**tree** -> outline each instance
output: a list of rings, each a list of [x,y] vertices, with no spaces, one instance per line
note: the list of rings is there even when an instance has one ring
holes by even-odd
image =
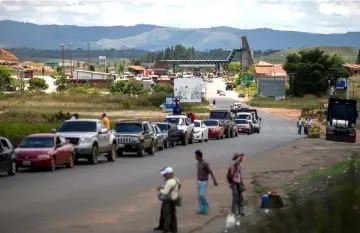
[[[53,72],[49,75],[54,79],[55,79],[55,84],[57,87],[57,91],[59,91],[66,90],[68,87],[68,80],[65,74]]]
[[[356,64],[360,64],[360,50],[359,48],[358,54],[356,60]]]
[[[119,64],[118,72],[119,74],[123,73],[125,68],[123,64]]]
[[[128,83],[127,82],[123,80],[120,80],[111,85],[110,91],[113,93],[123,93]]]
[[[94,65],[90,65],[90,71],[95,71],[95,66]]]
[[[48,85],[44,79],[40,78],[31,78],[29,81],[29,87],[28,89],[32,91],[39,90],[44,90],[48,89],[49,86]]]
[[[141,61],[137,59],[131,59],[130,62],[131,65],[135,65],[139,66],[141,63]]]
[[[145,91],[144,86],[142,81],[137,80],[133,78],[132,78],[128,80],[128,84],[126,86],[123,91],[124,94],[141,94],[145,93]]]
[[[8,91],[12,89],[12,86],[11,73],[10,69],[4,66],[0,66],[0,91]]]
[[[153,89],[154,92],[162,92],[172,94],[174,93],[174,89],[173,86],[167,86],[159,85],[155,85]]]
[[[62,73],[62,69],[59,65],[57,68],[56,66],[56,71],[58,74]]]
[[[348,72],[343,67],[344,62],[341,56],[335,55],[328,55],[319,49],[317,48],[310,50],[303,50],[296,54],[291,54],[287,56],[286,61],[283,67],[290,79],[290,88],[294,96],[298,96],[300,97],[309,94],[319,96],[326,94],[329,86],[328,80],[334,83],[337,79],[348,76]]]
[[[236,74],[237,73],[241,71],[241,66],[240,62],[230,62],[225,68],[226,71],[232,73]]]

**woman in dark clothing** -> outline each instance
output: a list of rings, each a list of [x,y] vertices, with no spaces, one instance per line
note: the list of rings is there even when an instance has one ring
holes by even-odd
[[[245,158],[244,159],[244,154],[240,153],[235,153],[233,157],[233,164],[229,167],[227,175],[227,179],[230,185],[230,187],[232,191],[232,212],[234,215],[243,217],[245,215],[243,209],[243,195],[242,195],[245,190],[245,187],[243,182],[242,173],[242,168],[240,164]]]

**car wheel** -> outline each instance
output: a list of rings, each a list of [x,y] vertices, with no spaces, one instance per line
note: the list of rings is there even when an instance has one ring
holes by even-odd
[[[72,168],[74,165],[74,159],[75,157],[73,153],[72,152],[69,156],[69,161],[66,165],[67,168]]]
[[[164,147],[165,149],[169,148],[169,144],[168,140],[164,140]]]
[[[220,135],[215,138],[218,140],[222,139],[222,135],[221,137]]]
[[[56,167],[56,161],[53,155],[51,158],[51,164],[49,168],[50,171],[55,171]]]
[[[12,176],[16,174],[17,170],[17,168],[16,161],[12,161],[11,166],[8,171],[8,175],[11,175]]]
[[[140,157],[144,157],[145,153],[145,149],[143,145],[140,145],[139,149],[137,153],[138,156]]]
[[[111,147],[111,150],[107,156],[107,160],[110,162],[116,161],[115,160],[117,155],[116,148],[116,143],[113,143]]]
[[[96,145],[95,144],[92,148],[92,154],[89,156],[88,161],[89,163],[94,165],[98,163],[98,146]]]
[[[194,138],[193,131],[190,135],[189,142],[189,144],[193,144],[194,140]]]
[[[155,142],[152,142],[150,145],[149,149],[148,150],[148,154],[150,155],[154,155],[156,150],[156,148],[155,150],[156,146]]]

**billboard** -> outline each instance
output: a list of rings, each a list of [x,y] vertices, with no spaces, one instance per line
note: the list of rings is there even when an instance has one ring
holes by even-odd
[[[201,95],[203,84],[203,80],[200,78],[178,78],[174,80],[174,96],[179,96],[182,103],[190,103],[201,102]]]

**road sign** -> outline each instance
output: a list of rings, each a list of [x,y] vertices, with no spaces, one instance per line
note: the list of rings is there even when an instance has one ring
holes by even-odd
[[[180,98],[175,96],[168,96],[166,97],[165,98],[165,111],[168,112],[172,112],[177,102],[179,105],[180,108]]]

